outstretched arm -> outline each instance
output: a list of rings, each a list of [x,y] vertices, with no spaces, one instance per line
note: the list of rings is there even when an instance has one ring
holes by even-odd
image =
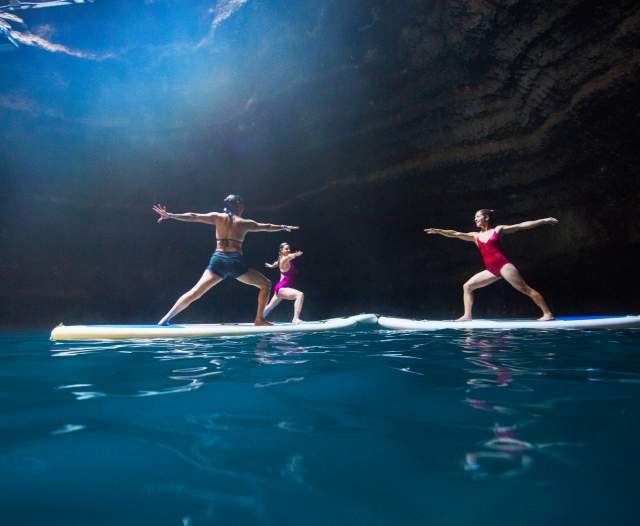
[[[282,262],[287,262],[292,260],[303,255],[303,252],[301,251],[297,251],[297,252],[289,254],[289,255],[282,258],[281,261]]]
[[[272,269],[278,267],[278,260],[277,260],[272,263],[265,263],[265,267]]]
[[[157,222],[159,223],[164,220],[172,219],[182,221],[195,222],[199,222],[211,224],[215,224],[215,218],[221,215],[220,213],[212,212],[206,214],[188,213],[177,214],[169,213],[164,205],[156,204],[152,208],[159,216]]]
[[[548,217],[543,219],[528,221],[512,225],[505,225],[500,228],[500,232],[504,234],[509,234],[514,233],[521,230],[525,230],[535,228],[544,225],[553,225],[558,224],[558,220],[552,217]]]
[[[298,230],[299,226],[282,225],[278,225],[263,223],[259,223],[248,219],[245,223],[247,227],[247,232],[257,232],[261,231],[270,232],[285,231],[290,232],[294,230]]]
[[[475,236],[471,233],[465,233],[452,230],[441,229],[433,228],[427,228],[423,231],[428,234],[434,234],[441,235],[445,237],[456,238],[462,240],[471,242],[475,242]]]

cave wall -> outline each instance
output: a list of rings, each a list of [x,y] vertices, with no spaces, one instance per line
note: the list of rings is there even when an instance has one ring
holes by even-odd
[[[561,224],[520,233],[504,239],[504,251],[559,314],[639,311],[633,275],[640,251],[640,227],[635,217],[640,197],[639,157],[636,129],[640,118],[637,96],[640,79],[640,5],[632,1],[453,0],[354,2],[347,50],[319,75],[294,83],[226,122],[222,130],[185,132],[194,148],[210,143],[214,155],[223,135],[229,143],[261,142],[271,156],[226,180],[230,191],[241,191],[249,202],[248,217],[302,226],[298,234],[252,234],[245,247],[249,260],[258,267],[273,257],[278,243],[286,239],[306,252],[300,263],[300,287],[306,294],[305,316],[310,319],[366,311],[420,317],[450,317],[461,314],[461,283],[483,267],[478,252],[471,244],[422,234],[424,226],[472,230],[475,209],[496,208],[499,222],[506,224],[549,216],[557,217]],[[204,192],[200,181],[187,178],[183,181],[136,183],[135,192],[116,197],[104,186],[108,208],[96,198],[50,200],[34,218],[17,199],[5,202],[4,298],[0,311],[3,326],[50,324],[54,322],[139,322],[156,320],[202,272],[212,247],[212,233],[200,225],[155,225],[149,205],[175,194],[174,204],[200,211],[217,208],[223,190]],[[255,291],[226,282],[189,310],[188,321],[251,319]],[[535,307],[502,282],[478,293],[477,315],[534,315]],[[275,319],[287,319],[290,307],[280,307]],[[278,130],[265,139],[258,130]],[[329,20],[335,3],[326,2]]]

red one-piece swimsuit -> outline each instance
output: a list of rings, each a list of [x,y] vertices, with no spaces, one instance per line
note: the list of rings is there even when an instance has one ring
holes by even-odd
[[[486,242],[483,242],[476,236],[476,242],[481,254],[486,269],[496,276],[500,277],[500,269],[509,262],[500,249],[498,236],[495,230],[493,232]]]

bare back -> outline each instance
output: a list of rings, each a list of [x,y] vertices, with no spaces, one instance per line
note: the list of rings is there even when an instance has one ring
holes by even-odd
[[[224,252],[237,252],[242,253],[244,240],[246,235],[251,229],[254,222],[235,215],[233,216],[220,213],[215,215],[216,239],[216,250]]]
[[[281,260],[278,265],[281,272],[287,272],[290,270],[291,266],[291,258],[285,257],[286,258],[281,258]]]

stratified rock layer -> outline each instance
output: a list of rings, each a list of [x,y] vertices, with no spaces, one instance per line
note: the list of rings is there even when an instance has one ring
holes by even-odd
[[[548,216],[558,217],[560,226],[521,233],[505,240],[505,249],[528,279],[559,311],[572,312],[639,309],[631,287],[633,269],[639,253],[640,229],[635,217],[640,195],[639,157],[635,139],[640,107],[635,99],[640,78],[640,5],[631,1],[606,4],[586,1],[454,1],[405,3],[403,12],[394,4],[381,4],[378,10],[379,27],[360,63],[347,73],[340,71],[331,82],[351,85],[363,76],[368,79],[367,107],[344,106],[354,125],[347,131],[340,125],[332,142],[318,143],[315,149],[293,159],[299,174],[299,195],[272,208],[282,210],[282,217],[306,216],[305,244],[332,254],[307,260],[309,287],[322,285],[328,304],[331,296],[367,298],[363,308],[429,315],[454,315],[460,308],[461,282],[482,267],[474,246],[421,234],[424,225],[472,231],[474,210],[485,207],[497,208],[499,222],[512,223]],[[479,311],[490,314],[535,313],[527,301],[505,286],[494,286],[492,292],[480,292]]]
[[[306,292],[305,315],[308,319],[364,311],[422,317],[450,317],[461,314],[461,284],[483,266],[472,244],[423,234],[426,226],[472,230],[475,209],[494,208],[501,224],[554,216],[561,224],[516,234],[504,239],[503,248],[531,285],[541,291],[557,313],[639,312],[634,276],[640,251],[640,226],[636,217],[640,195],[638,128],[640,120],[640,4],[630,0],[603,2],[583,0],[465,0],[337,2],[327,0],[308,10],[290,5],[291,27],[280,29],[289,48],[307,54],[317,65],[298,73],[284,60],[267,73],[282,80],[269,95],[252,94],[235,114],[206,128],[158,130],[158,137],[174,134],[176,143],[194,153],[191,157],[155,167],[153,177],[130,177],[124,156],[120,168],[101,185],[104,199],[48,199],[35,216],[14,202],[2,235],[8,240],[3,269],[9,298],[0,314],[6,324],[25,319],[53,321],[147,321],[158,317],[200,276],[212,247],[212,233],[190,225],[156,226],[149,208],[155,200],[169,200],[171,209],[215,210],[224,191],[241,191],[249,202],[248,216],[271,222],[301,224],[300,233],[251,236],[246,245],[247,258],[258,268],[274,258],[278,242],[285,240],[306,253],[299,263],[299,287]],[[252,318],[255,290],[226,282],[188,311],[188,321],[220,321]],[[533,304],[503,283],[478,292],[477,315],[536,315]],[[265,57],[285,49],[257,40],[255,52],[236,67],[256,73]],[[43,252],[28,258],[23,239]],[[281,306],[276,314],[284,319],[291,313]],[[88,155],[97,171],[101,160]],[[262,16],[258,5],[251,16]]]

